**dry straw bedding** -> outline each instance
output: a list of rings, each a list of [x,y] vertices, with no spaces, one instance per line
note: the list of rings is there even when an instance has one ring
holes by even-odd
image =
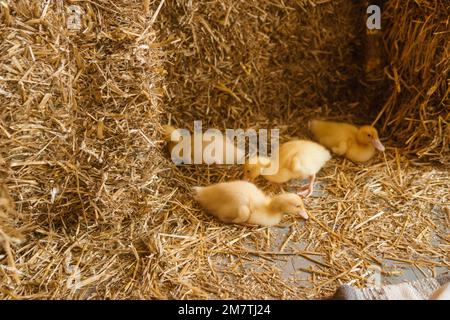
[[[409,1],[401,9],[405,17],[401,25],[395,24],[397,0],[388,4],[386,17],[393,23],[385,40],[390,41],[401,32],[402,45],[388,47],[392,63],[385,70],[387,75],[397,70],[392,82],[403,90],[390,91],[383,109],[370,110],[371,102],[364,98],[364,15],[359,14],[364,5],[347,1],[109,1],[2,1],[0,27],[0,158],[2,186],[0,193],[0,297],[7,299],[48,298],[105,299],[230,298],[317,298],[331,294],[338,285],[349,282],[360,287],[366,283],[371,265],[381,265],[385,276],[400,274],[401,265],[387,266],[387,260],[414,266],[426,275],[449,266],[449,168],[410,155],[424,149],[435,159],[448,163],[445,132],[448,128],[448,42],[439,39],[434,56],[422,59],[427,50],[407,50],[419,34],[412,31],[415,21],[428,23],[423,40],[429,42],[434,31],[445,40],[445,2],[439,0],[433,10],[429,1]],[[168,122],[191,128],[193,120],[203,120],[204,127],[229,128],[280,128],[283,139],[306,137],[305,120],[317,116],[363,123],[379,117],[389,148],[366,165],[356,165],[340,158],[331,160],[319,175],[321,194],[304,201],[313,218],[307,222],[287,217],[280,226],[271,229],[223,225],[200,210],[191,197],[191,187],[240,177],[239,167],[173,166],[157,133],[161,124]],[[83,7],[82,31],[72,32],[66,29],[66,7],[73,2]],[[404,135],[412,136],[416,112],[403,106],[411,102],[422,102],[420,138],[405,144]],[[418,59],[428,66],[423,78],[412,86],[414,63]],[[423,94],[435,83],[439,83],[423,106]],[[259,179],[258,184],[270,193],[271,188]],[[421,17],[415,10],[422,10],[432,18]],[[282,270],[293,263],[291,275]],[[404,119],[392,124],[392,116]],[[439,131],[432,121],[440,121]],[[422,112],[434,107],[435,113]]]
[[[388,1],[384,15],[386,20],[385,27],[386,49],[390,64],[384,69],[385,77],[391,84],[391,89],[377,117],[382,120],[381,129],[392,137],[400,141],[403,149],[414,153],[421,158],[431,159],[450,166],[450,30],[450,5],[448,1],[442,0],[430,1]]]

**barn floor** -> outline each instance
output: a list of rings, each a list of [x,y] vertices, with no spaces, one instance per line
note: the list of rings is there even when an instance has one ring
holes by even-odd
[[[382,271],[382,284],[393,283],[436,275],[449,271],[448,251],[450,174],[446,168],[434,167],[403,156],[400,150],[390,146],[387,140],[387,151],[364,165],[356,165],[341,158],[333,158],[320,173],[313,196],[305,200],[305,207],[314,218],[307,221],[287,216],[281,226],[272,228],[252,228],[237,226],[225,226],[206,215],[193,203],[188,191],[190,185],[202,185],[239,178],[239,168],[204,168],[174,167],[176,182],[188,190],[179,189],[170,202],[174,204],[169,215],[176,219],[178,227],[165,239],[175,250],[177,258],[184,262],[176,270],[192,284],[183,289],[187,296],[210,298],[271,298],[282,299],[323,297],[332,294],[339,285],[350,284],[357,286],[367,286],[371,273],[378,266]],[[269,192],[274,192],[262,178],[257,184]]]
[[[223,225],[204,213],[192,199],[192,186],[204,185],[241,178],[240,167],[212,166],[174,166],[168,163],[163,176],[171,193],[162,211],[166,220],[158,227],[165,236],[154,235],[153,242],[166,266],[161,281],[173,284],[171,295],[177,298],[287,299],[324,297],[332,294],[339,285],[349,283],[359,287],[367,285],[372,269],[381,267],[383,281],[401,281],[448,271],[450,206],[450,174],[447,168],[418,159],[403,151],[403,145],[394,138],[394,132],[380,120],[375,126],[383,129],[381,136],[388,150],[366,164],[357,165],[340,158],[333,158],[318,175],[321,193],[305,200],[305,205],[312,218],[306,222],[288,216],[281,226],[268,229]],[[299,1],[258,2],[256,15],[254,2],[213,2],[201,6],[191,3],[179,6],[170,4],[161,14],[161,29],[173,42],[167,48],[167,95],[164,102],[164,124],[169,122],[178,127],[191,129],[195,120],[203,120],[203,128],[279,129],[282,142],[294,138],[309,138],[305,123],[311,118],[323,118],[360,124],[370,124],[376,119],[382,104],[383,82],[369,85],[364,81],[364,41],[361,36],[365,33],[364,4],[338,0],[314,7]],[[268,192],[275,192],[261,177],[256,184]]]

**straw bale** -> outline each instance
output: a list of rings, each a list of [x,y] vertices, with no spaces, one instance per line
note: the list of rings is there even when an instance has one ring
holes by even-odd
[[[391,0],[386,3],[383,13],[384,33],[386,53],[389,58],[389,63],[384,70],[385,74],[384,80],[389,82],[390,91],[376,118],[380,124],[384,133],[397,141],[404,150],[433,161],[438,161],[444,164],[450,164],[450,88],[449,84],[450,60],[450,2],[445,0],[427,0],[409,1]]]
[[[365,35],[363,8],[358,4],[347,1],[219,1],[203,2],[187,1],[167,1],[161,16],[161,33],[173,42],[166,50],[169,62],[167,69],[169,73],[167,111],[175,123],[185,126],[192,125],[193,120],[203,120],[205,126],[243,128],[250,122],[264,121],[264,119],[302,119],[305,110],[322,107],[327,111],[335,109],[332,104],[358,103],[359,80],[363,71],[361,64],[363,57],[362,43]],[[360,114],[365,114],[361,106]]]
[[[0,25],[0,100],[1,156],[11,171],[4,180],[26,224],[25,243],[15,249],[16,268],[20,270],[21,285],[12,289],[12,281],[1,281],[1,291],[4,297],[53,298],[69,298],[93,296],[108,298],[132,296],[133,288],[125,287],[131,283],[135,259],[134,243],[139,241],[148,220],[160,210],[159,157],[155,137],[160,121],[162,88],[160,83],[165,71],[161,65],[163,57],[152,23],[154,12],[145,13],[141,3],[133,1],[19,1],[2,1],[3,8],[7,7],[11,19]],[[68,7],[71,3],[81,6],[81,30],[67,29]],[[2,276],[8,276],[8,271],[2,271]],[[81,284],[76,282],[79,272]],[[130,261],[126,266],[123,259]]]

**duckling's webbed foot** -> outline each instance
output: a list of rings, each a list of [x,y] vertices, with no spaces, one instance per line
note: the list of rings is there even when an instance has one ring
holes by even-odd
[[[305,186],[298,188],[298,190],[297,194],[303,197],[308,197],[313,192],[310,192],[309,187],[310,186]]]
[[[315,174],[309,176],[309,184],[306,186],[300,187],[299,190],[298,194],[304,197],[308,197],[313,193],[314,189]]]

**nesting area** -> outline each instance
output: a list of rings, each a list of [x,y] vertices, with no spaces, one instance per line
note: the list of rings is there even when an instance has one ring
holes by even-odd
[[[0,0],[0,299],[316,299],[328,297],[343,283],[361,287],[369,285],[374,269],[379,267],[384,281],[399,281],[407,269],[426,277],[448,272],[450,265],[450,93],[450,3],[446,0],[396,0],[376,1],[382,8],[382,30],[369,33],[366,27],[368,1],[339,0],[215,0],[211,1],[153,0],[76,0]],[[161,134],[161,125],[168,124],[193,130],[193,121],[202,121],[203,128],[280,129],[281,142],[294,138],[311,138],[306,123],[315,118],[375,125],[387,149],[363,165],[334,156],[318,174],[315,194],[303,200],[311,218],[307,221],[288,215],[279,226],[269,228],[225,225],[204,212],[193,199],[192,187],[242,178],[242,166],[173,165]],[[73,13],[68,6],[80,7],[79,29],[68,29]],[[278,192],[261,177],[256,184],[268,193]],[[290,181],[288,191],[298,183]]]

